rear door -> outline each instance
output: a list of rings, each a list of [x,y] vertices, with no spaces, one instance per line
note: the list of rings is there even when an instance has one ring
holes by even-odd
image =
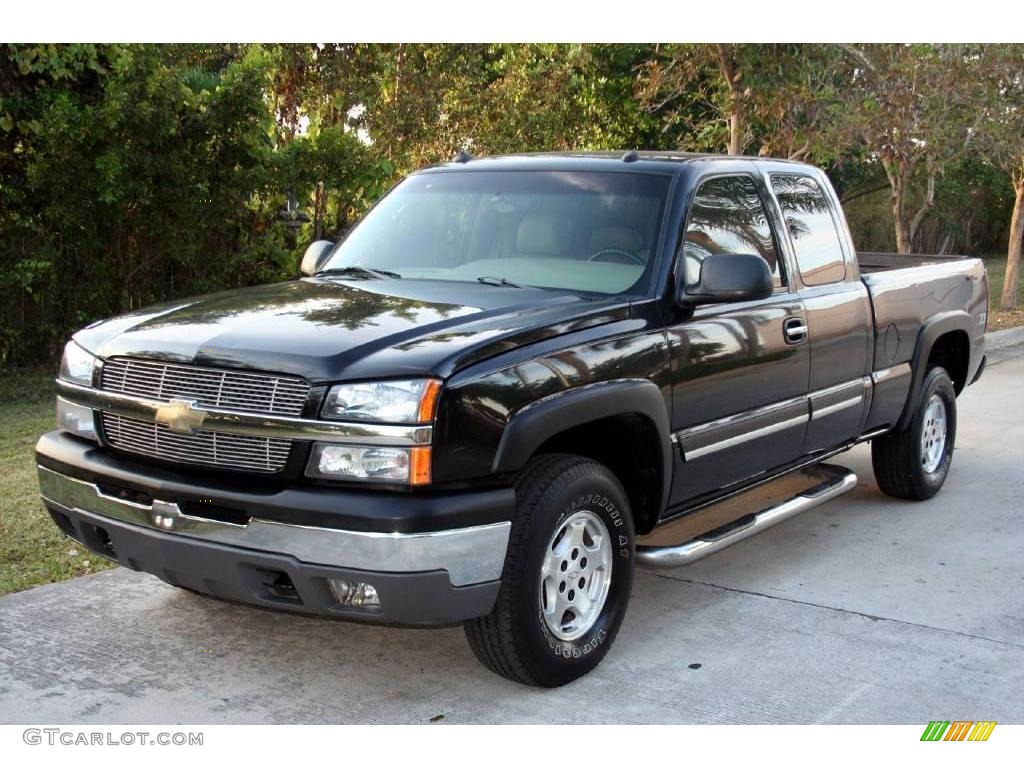
[[[870,359],[873,330],[873,318],[867,289],[860,279],[855,256],[830,186],[815,169],[789,165],[766,168],[770,185],[785,223],[785,244],[797,269],[793,283],[799,283],[807,324],[807,339],[810,350],[810,416],[803,453],[810,454],[838,447],[859,435],[870,395]]]
[[[809,358],[806,336],[793,336],[790,329],[805,325],[804,305],[788,274],[773,220],[764,201],[768,198],[763,178],[746,162],[741,171],[707,176],[697,181],[688,211],[678,269],[685,270],[687,282],[696,282],[701,262],[720,253],[750,253],[762,255],[774,274],[775,292],[769,299],[751,302],[699,306],[691,313],[680,309],[668,324],[673,380],[673,431],[682,454],[682,467],[675,473],[672,500],[675,505],[733,485],[795,460],[801,453],[808,417],[807,395]]]

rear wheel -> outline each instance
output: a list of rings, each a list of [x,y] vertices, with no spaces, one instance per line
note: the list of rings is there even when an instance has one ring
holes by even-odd
[[[879,488],[889,496],[913,500],[923,500],[933,497],[941,488],[951,467],[956,430],[956,396],[954,386],[946,370],[941,367],[932,367],[922,383],[922,393],[918,406],[906,428],[886,434],[872,441],[872,464]]]
[[[625,614],[633,579],[634,532],[627,498],[615,476],[601,464],[582,457],[552,454],[535,459],[524,471],[516,485],[517,508],[512,527],[499,595],[492,614],[465,623],[466,636],[474,653],[485,666],[506,678],[530,685],[553,687],[567,683],[594,669],[608,651]]]

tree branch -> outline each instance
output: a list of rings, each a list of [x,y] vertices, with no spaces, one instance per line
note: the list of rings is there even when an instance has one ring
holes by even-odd
[[[839,48],[857,60],[862,66],[873,74],[877,74],[877,69],[861,50],[854,46],[849,44],[839,44]]]
[[[911,240],[915,237],[917,232],[925,217],[934,205],[936,190],[936,182],[939,171],[938,167],[933,163],[929,161],[928,166],[928,172],[927,187],[925,199],[922,205],[911,220],[909,232]]]
[[[802,160],[810,150],[810,140],[806,140],[802,146],[790,152],[787,159],[794,160]]]
[[[890,188],[890,184],[886,182],[868,188],[864,188],[854,191],[849,194],[840,197],[840,202],[845,205],[847,203],[865,196],[880,192]]]

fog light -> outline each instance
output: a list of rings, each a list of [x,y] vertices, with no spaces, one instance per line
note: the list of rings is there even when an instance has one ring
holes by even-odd
[[[95,428],[93,410],[71,402],[59,396],[56,399],[56,420],[58,428],[96,442],[97,438]]]
[[[377,591],[373,586],[367,583],[342,579],[327,579],[332,594],[339,604],[348,607],[355,607],[367,609],[379,609],[381,605]]]

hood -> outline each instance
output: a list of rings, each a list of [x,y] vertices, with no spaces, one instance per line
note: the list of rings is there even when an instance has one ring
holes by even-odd
[[[94,324],[75,335],[76,342],[100,357],[130,355],[220,367],[240,367],[301,375],[312,382],[348,379],[432,374],[445,377],[464,366],[505,351],[571,331],[628,318],[629,304],[620,297],[593,299],[565,292],[450,281],[307,278],[297,281],[240,289],[159,305]]]

